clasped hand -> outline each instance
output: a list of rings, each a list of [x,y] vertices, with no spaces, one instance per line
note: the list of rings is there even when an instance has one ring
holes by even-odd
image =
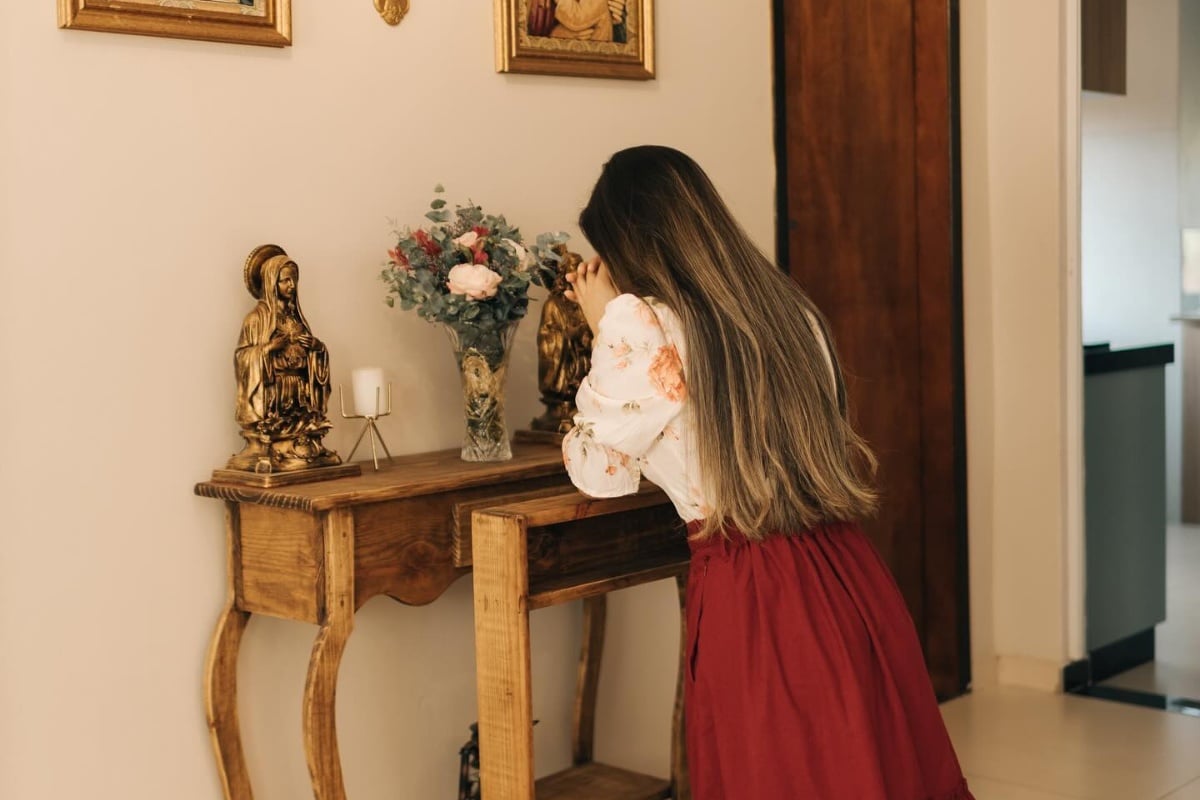
[[[267,349],[273,352],[283,349],[291,344],[296,344],[305,349],[312,349],[316,341],[312,336],[305,334],[301,334],[293,335],[281,332],[277,332],[270,340]]]
[[[584,262],[574,271],[566,275],[566,280],[573,286],[564,293],[566,298],[578,304],[594,335],[600,320],[609,301],[617,297],[619,292],[612,280],[607,267],[599,257],[595,257]]]

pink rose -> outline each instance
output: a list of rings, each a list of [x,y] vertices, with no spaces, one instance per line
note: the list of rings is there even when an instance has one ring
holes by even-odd
[[[466,295],[470,300],[482,300],[495,296],[502,279],[500,275],[484,266],[476,264],[459,264],[451,269],[448,275],[447,285],[451,293]]]
[[[471,230],[454,239],[455,243],[467,248],[473,248],[480,237],[478,233],[474,230]]]
[[[518,260],[518,268],[523,269],[531,265],[533,260],[528,253],[528,252],[522,245],[511,239],[502,239],[502,243],[511,250]]]

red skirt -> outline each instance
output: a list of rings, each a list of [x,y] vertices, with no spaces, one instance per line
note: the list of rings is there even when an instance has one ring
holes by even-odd
[[[749,542],[739,533],[692,543],[692,560],[687,595],[688,667],[685,683],[686,733],[693,800],[972,800],[945,728],[910,615],[887,566],[858,526],[838,523],[795,536],[774,535],[761,542]]]

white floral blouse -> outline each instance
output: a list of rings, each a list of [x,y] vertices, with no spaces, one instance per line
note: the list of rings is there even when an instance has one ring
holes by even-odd
[[[703,519],[709,510],[700,488],[700,472],[684,374],[686,355],[682,329],[674,313],[657,301],[624,294],[608,302],[593,343],[591,369],[577,392],[575,426],[563,441],[564,463],[575,486],[592,497],[612,497],[635,493],[643,476],[660,487],[670,498],[684,521]]]
[[[613,497],[636,493],[642,476],[659,486],[672,501],[684,521],[704,519],[711,511],[703,493],[696,437],[684,379],[687,357],[681,324],[673,312],[655,299],[623,294],[608,302],[593,342],[591,369],[577,392],[575,426],[563,441],[564,463],[573,482],[583,493],[595,497]],[[832,381],[837,384],[831,353],[816,317],[807,313],[807,321],[823,347]]]

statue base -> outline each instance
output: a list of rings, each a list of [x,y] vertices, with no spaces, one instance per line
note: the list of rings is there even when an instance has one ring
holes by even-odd
[[[543,398],[542,402],[547,405],[547,410],[540,416],[533,419],[530,424],[530,432],[537,433],[547,433],[557,435],[559,440],[574,427],[574,417],[577,412],[573,402],[551,402]]]
[[[233,484],[258,488],[271,488],[362,475],[361,464],[353,463],[282,472],[257,472],[235,469],[218,469],[213,471],[212,482],[217,483]]]
[[[560,445],[564,438],[565,434],[559,433],[553,431],[533,430],[518,430],[514,435],[514,443],[530,443]]]

